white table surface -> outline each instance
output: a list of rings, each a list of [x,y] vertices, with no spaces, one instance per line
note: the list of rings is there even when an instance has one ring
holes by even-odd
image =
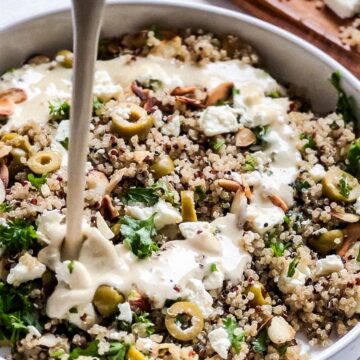
[[[55,10],[66,7],[70,7],[71,0],[0,0],[0,28],[12,23],[12,22],[28,18],[51,10]],[[208,4],[219,6],[238,11],[239,9],[228,0],[181,0],[183,2],[192,2]],[[355,359],[352,355],[348,356],[345,351],[338,356],[331,359],[334,360],[339,360],[343,359],[352,360],[360,360],[360,357]],[[107,0],[108,3],[116,3],[118,0]],[[360,355],[360,346],[359,347],[359,357]],[[171,0],[175,2],[180,0]],[[358,344],[360,345],[360,340]]]

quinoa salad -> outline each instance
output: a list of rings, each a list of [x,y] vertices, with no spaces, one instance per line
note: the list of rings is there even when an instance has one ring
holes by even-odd
[[[360,310],[360,139],[355,135],[356,119],[353,102],[341,88],[341,74],[335,71],[328,80],[340,97],[333,113],[323,117],[314,114],[306,102],[296,97],[265,70],[256,52],[236,36],[218,37],[200,30],[176,32],[152,29],[101,41],[94,79],[91,127],[86,172],[85,206],[82,232],[84,239],[76,259],[63,259],[61,250],[66,231],[66,198],[73,55],[69,50],[60,50],[53,59],[45,55],[32,56],[19,68],[10,69],[0,77],[0,346],[10,349],[9,359],[100,359],[118,360],[173,359],[180,360],[213,359],[308,359],[307,346],[326,347],[358,323]],[[306,338],[307,347],[301,345],[300,338]]]

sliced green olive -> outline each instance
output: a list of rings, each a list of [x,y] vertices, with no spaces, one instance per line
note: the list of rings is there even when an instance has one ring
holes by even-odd
[[[153,173],[155,178],[158,179],[164,176],[171,174],[174,170],[175,168],[173,160],[168,155],[164,155],[155,159],[155,160],[150,169]]]
[[[57,51],[55,58],[58,63],[62,66],[66,68],[72,68],[73,66],[73,54],[71,51],[67,50],[62,50],[58,52]]]
[[[129,116],[127,120],[122,116],[114,114],[112,116],[112,125],[111,130],[121,136],[127,139],[131,138],[133,136],[138,135],[142,140],[146,137],[154,123],[154,119],[153,116],[147,114],[147,113],[144,109],[137,105],[133,104],[129,110]]]
[[[351,175],[345,172],[338,168],[333,168],[327,172],[322,182],[324,195],[330,199],[335,201],[354,202],[360,195],[360,185],[357,179]]]
[[[27,153],[31,153],[32,152],[32,148],[29,142],[22,136],[16,133],[7,133],[2,136],[1,141],[6,144],[6,145],[11,146],[14,148],[19,148],[27,152]]]
[[[12,159],[8,167],[10,177],[12,177],[12,178],[20,172],[23,171],[26,165],[27,155],[28,155],[26,151],[20,148],[13,148],[10,153],[12,157]]]
[[[204,326],[204,318],[202,313],[200,309],[196,304],[189,302],[177,302],[167,309],[167,313],[165,319],[165,325],[170,335],[176,339],[182,341],[188,341],[194,339],[202,330]],[[178,318],[181,316],[185,316],[190,318],[190,326],[182,329],[182,325]]]
[[[30,157],[27,164],[31,171],[37,174],[45,174],[53,172],[59,169],[61,165],[62,158],[60,153],[52,151],[40,151]]]
[[[124,302],[124,297],[120,294],[113,288],[109,286],[103,285],[96,290],[93,300],[93,302],[98,311],[102,316],[107,317],[114,314],[118,308],[118,304]]]
[[[184,222],[196,222],[197,220],[197,216],[195,208],[194,196],[194,192],[192,191],[181,191],[181,209],[182,217]]]
[[[252,304],[256,306],[266,305],[270,305],[272,303],[266,299],[270,298],[269,297],[263,285],[259,282],[255,282],[254,284],[250,285],[247,291],[253,293],[254,297],[251,301]]]
[[[331,230],[321,234],[319,237],[310,239],[309,242],[310,247],[320,254],[325,255],[339,248],[340,248],[343,243],[344,239],[344,235],[342,230]]]

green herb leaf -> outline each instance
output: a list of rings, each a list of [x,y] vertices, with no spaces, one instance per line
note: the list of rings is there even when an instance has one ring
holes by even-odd
[[[72,274],[73,270],[74,270],[74,266],[75,264],[73,260],[69,261],[69,262],[67,266],[68,269],[70,274]]]
[[[358,254],[356,260],[358,262],[360,262],[360,245],[359,247]]]
[[[318,147],[317,146],[315,139],[311,136],[304,133],[301,133],[300,136],[300,140],[307,140],[307,141],[303,147],[304,151],[307,148],[309,148],[314,150]]]
[[[245,163],[244,168],[245,171],[250,171],[248,172],[255,171],[257,168],[258,162],[255,156],[249,155],[247,155],[245,159]]]
[[[359,138],[354,141],[351,144],[349,148],[347,156],[348,164],[348,169],[350,173],[356,176],[356,175],[360,175],[360,138]]]
[[[298,266],[300,259],[299,257],[295,257],[291,262],[289,265],[288,269],[287,276],[288,277],[292,278],[294,276],[297,265]]]
[[[342,88],[341,85],[341,74],[338,70],[331,75],[330,82],[334,86],[338,93],[338,98],[336,110],[337,114],[342,114],[345,122],[357,122],[357,117],[355,111],[355,102],[353,98],[348,96]]]
[[[201,185],[195,187],[195,193],[199,196],[199,200],[201,201],[205,200],[207,196],[206,197],[206,193],[203,189]]]
[[[215,151],[219,151],[224,144],[225,144],[225,140],[222,138],[214,138],[210,143],[210,147]]]
[[[65,148],[63,149],[68,150],[69,144],[69,139],[67,136],[64,140],[60,141],[60,144]]]
[[[260,353],[265,353],[267,350],[267,346],[268,338],[267,329],[263,329],[259,334],[252,344],[255,352]]]
[[[274,91],[270,93],[266,96],[273,98],[278,98],[280,97],[280,93],[278,91]]]
[[[256,144],[259,145],[260,145],[266,142],[266,136],[268,135],[269,131],[269,125],[264,125],[266,126],[259,126],[252,128],[252,130],[254,133],[256,137]]]
[[[212,263],[210,268],[211,270],[211,272],[217,272],[218,271],[216,263]]]
[[[306,189],[310,188],[310,183],[308,181],[304,180],[297,179],[295,182],[295,186],[296,190],[300,192],[304,192]]]
[[[34,243],[38,237],[36,231],[32,225],[26,221],[22,219],[15,219],[14,221],[10,221],[5,225],[0,225],[0,245],[6,248],[6,250],[12,253],[16,253],[23,250],[27,250],[32,247]]]
[[[134,316],[134,324],[139,323],[144,324],[142,325],[146,328],[146,332],[148,336],[152,335],[155,331],[155,324],[147,317],[149,317],[149,313],[143,312],[139,313],[135,313]]]
[[[150,29],[150,32],[151,30],[154,34],[154,37],[158,39],[159,40],[163,40],[164,38],[163,34],[162,33],[158,28],[156,25],[152,25]]]
[[[65,100],[57,99],[52,102],[49,102],[49,113],[51,117],[51,119],[55,121],[59,121],[70,118],[70,104]]]
[[[280,356],[284,356],[286,353],[289,346],[289,343],[286,343],[282,345],[277,347],[277,350]]]
[[[40,176],[36,176],[35,174],[29,173],[27,176],[28,181],[30,182],[32,186],[39,190],[43,184],[44,185],[47,181],[48,176],[47,174],[43,174]]]
[[[154,214],[146,220],[137,220],[127,215],[122,218],[120,222],[121,225],[120,230],[121,233],[124,238],[124,242],[132,251],[138,258],[142,259],[151,256],[151,254],[159,249],[157,245],[153,240],[157,233],[154,222],[154,218],[156,214]]]
[[[238,89],[234,87],[232,89],[232,94],[233,96],[241,94],[240,93],[240,89]]]
[[[223,321],[223,323],[225,328],[228,334],[229,339],[231,343],[231,345],[235,351],[236,354],[239,354],[241,350],[241,344],[244,342],[245,338],[245,333],[239,329],[238,325],[234,317],[230,315]]]
[[[103,102],[96,97],[94,97],[93,100],[92,108],[92,112],[93,116],[98,116],[100,115],[100,111],[102,110],[104,105]]]
[[[0,213],[6,213],[12,210],[12,206],[9,204],[5,202],[3,203],[1,203],[0,206]]]
[[[111,341],[109,350],[106,353],[106,359],[109,360],[125,360],[126,358],[127,353],[129,349],[129,346],[130,345],[117,342],[112,342]]]
[[[285,243],[278,241],[280,242],[274,242],[270,244],[270,246],[275,256],[275,257],[279,257],[283,256],[286,249],[291,245],[290,242]]]
[[[352,191],[352,187],[348,184],[348,178],[344,175],[340,178],[338,186],[339,188],[340,194],[346,198],[348,198],[351,191]]]
[[[98,343],[97,341],[93,341],[89,343],[88,343],[87,347],[84,348],[76,347],[70,352],[69,356],[69,360],[73,360],[78,358],[81,356],[97,357],[99,356],[98,351]]]
[[[226,105],[226,102],[222,99],[220,100],[218,100],[216,104],[216,106],[222,106]]]

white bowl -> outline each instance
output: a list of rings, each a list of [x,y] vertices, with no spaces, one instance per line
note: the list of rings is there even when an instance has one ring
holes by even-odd
[[[299,90],[301,94],[311,101],[314,112],[325,113],[334,110],[337,98],[337,94],[327,80],[333,71],[340,70],[342,76],[344,89],[360,104],[360,81],[341,65],[327,55],[310,44],[283,30],[249,16],[215,7],[185,3],[181,5],[173,2],[166,2],[157,0],[149,1],[134,1],[128,0],[107,6],[103,25],[102,36],[114,36],[127,32],[131,32],[155,24],[161,27],[173,28],[188,27],[205,29],[220,35],[225,34],[237,34],[254,46],[264,61],[265,65],[274,77],[285,84],[292,84]],[[33,54],[40,53],[50,54],[61,48],[69,48],[71,44],[72,33],[71,26],[71,18],[69,10],[49,12],[49,13],[0,29],[0,71],[20,64],[23,60]],[[327,348],[322,350],[310,349],[314,360],[337,359],[347,356],[348,360],[356,360],[360,353],[360,341],[355,342],[360,333],[360,324],[346,335]]]

